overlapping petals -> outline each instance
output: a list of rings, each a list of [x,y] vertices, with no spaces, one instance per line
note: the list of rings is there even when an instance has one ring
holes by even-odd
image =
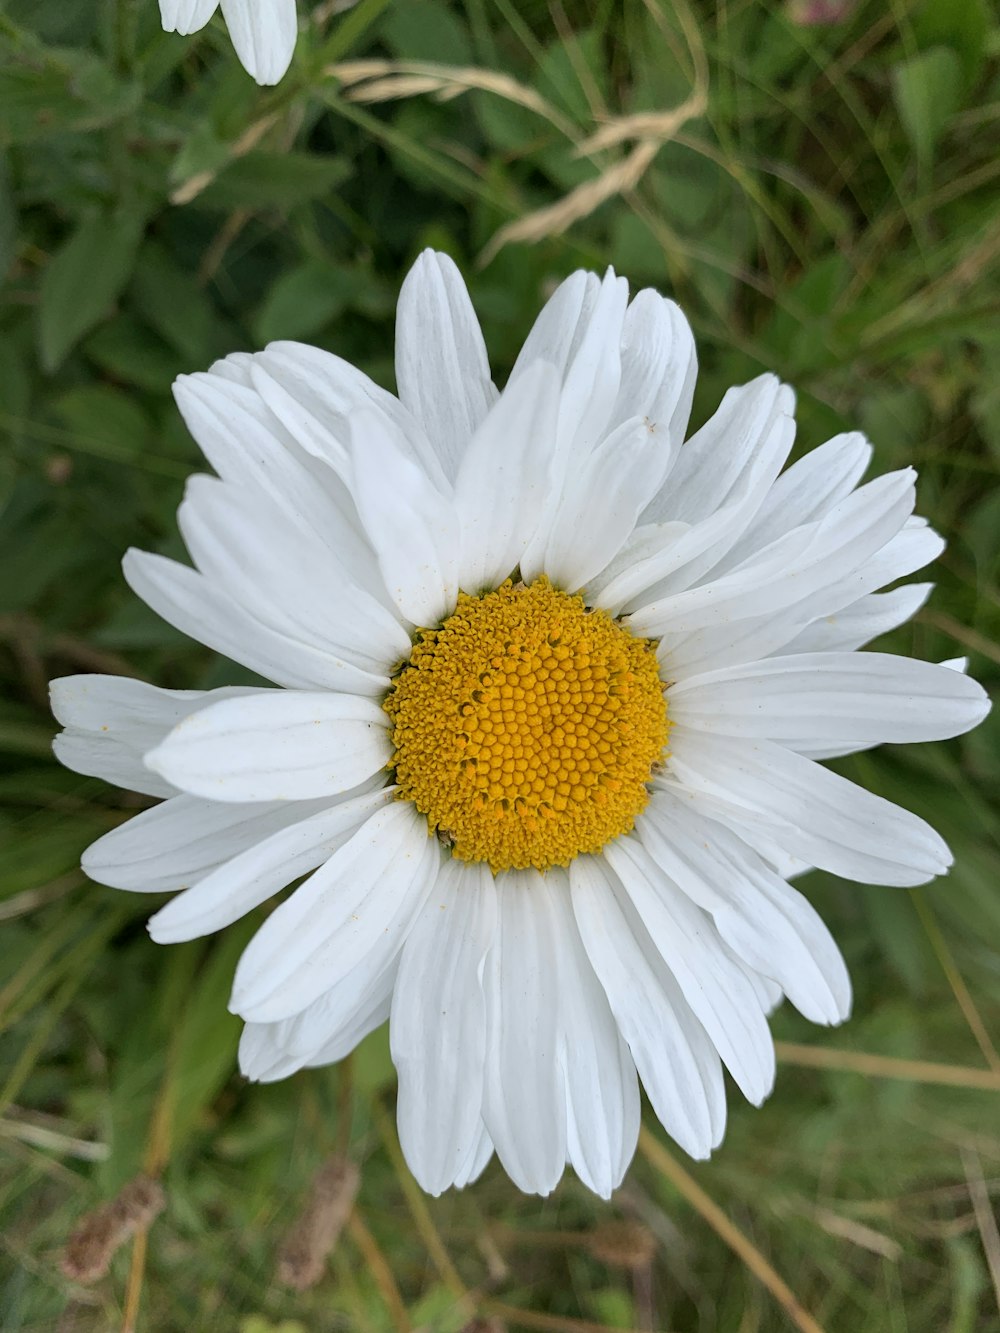
[[[295,0],[159,0],[162,23],[165,30],[190,35],[205,26],[220,6],[239,60],[259,85],[272,85],[278,83],[287,71],[293,54],[297,35],[297,17]]]
[[[194,567],[137,551],[125,558],[130,585],[173,625],[280,687],[168,692],[132,680],[76,676],[53,684],[58,756],[73,769],[164,800],[95,842],[83,861],[93,879],[120,889],[177,894],[149,923],[154,939],[170,943],[215,931],[283,892],[238,965],[231,1006],[246,1022],[239,1057],[247,1076],[265,1081],[339,1059],[387,1017],[399,1081],[399,1136],[417,1179],[431,1193],[474,1180],[494,1152],[519,1188],[546,1194],[569,1162],[586,1185],[605,1197],[619,1184],[637,1143],[640,1077],[661,1123],[689,1154],[705,1158],[720,1142],[725,1126],[724,1066],[751,1103],[769,1095],[776,1067],[766,1016],[784,996],[814,1023],[842,1022],[852,1002],[846,968],[828,929],[786,875],[812,864],[866,883],[917,885],[948,869],[950,852],[930,825],[816,762],[877,744],[943,739],[974,727],[989,706],[979,685],[956,669],[858,649],[907,620],[929,595],[929,583],[886,588],[936,557],[943,543],[917,516],[910,469],[861,483],[872,449],[856,432],[838,436],[786,468],[795,433],[792,391],[768,374],[734,390],[685,444],[696,366],[692,334],[678,308],[649,290],[633,298],[615,274],[570,276],[543,309],[501,394],[494,388],[483,336],[455,263],[426,252],[402,286],[397,329],[397,398],[332,354],[286,342],[179,380],[177,402],[216,476],[192,479],[179,518]],[[389,784],[392,747],[382,701],[418,630],[440,624],[459,596],[542,575],[655,640],[671,725],[669,748],[633,831],[565,868],[500,872],[454,859]],[[225,17],[255,76],[275,73],[262,44],[294,7],[222,0]],[[163,4],[165,22],[189,32],[210,17],[214,3]]]

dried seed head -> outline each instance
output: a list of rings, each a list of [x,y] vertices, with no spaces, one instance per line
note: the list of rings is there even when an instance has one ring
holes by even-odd
[[[76,1282],[89,1283],[96,1281],[107,1273],[114,1255],[137,1231],[149,1226],[164,1208],[167,1199],[158,1181],[141,1173],[122,1188],[118,1195],[85,1215],[75,1229],[66,1245],[61,1264],[63,1274]]]
[[[593,1256],[607,1265],[634,1270],[648,1266],[654,1257],[656,1246],[656,1240],[650,1231],[640,1223],[626,1220],[604,1224],[588,1236],[587,1246]]]
[[[325,1163],[314,1177],[304,1209],[288,1234],[279,1252],[277,1267],[277,1278],[279,1282],[296,1290],[306,1290],[321,1279],[326,1264],[350,1215],[360,1185],[360,1172],[354,1163],[340,1156],[334,1156]]]

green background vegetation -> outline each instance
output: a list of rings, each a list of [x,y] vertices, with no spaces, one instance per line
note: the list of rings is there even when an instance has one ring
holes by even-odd
[[[856,985],[855,1018],[838,1034],[814,1029],[784,1007],[773,1021],[783,1052],[774,1097],[757,1111],[732,1094],[730,1132],[716,1159],[682,1174],[656,1154],[657,1126],[610,1206],[568,1177],[549,1201],[520,1197],[495,1163],[470,1191],[423,1201],[401,1165],[392,1130],[394,1083],[384,1033],[368,1040],[350,1063],[267,1087],[248,1086],[233,1072],[238,1025],[225,1011],[229,979],[253,921],[212,940],[159,949],[143,931],[151,902],[86,883],[79,852],[143,802],[60,769],[51,758],[46,679],[81,670],[132,672],[169,687],[214,687],[240,674],[159,622],[126,590],[117,565],[129,544],[180,554],[173,516],[185,477],[201,463],[170,399],[171,379],[230,351],[295,337],[330,347],[391,387],[392,311],[401,276],[424,244],[448,249],[467,273],[501,382],[544,295],[569,270],[607,265],[678,298],[694,324],[702,359],[694,419],[703,421],[728,385],[774,369],[799,390],[801,447],[859,425],[872,437],[878,472],[913,462],[920,470],[919,509],[949,538],[930,605],[890,645],[931,660],[967,653],[978,678],[996,681],[1000,659],[1000,305],[998,201],[999,30],[984,0],[826,0],[838,21],[808,25],[809,6],[734,0],[363,0],[353,5],[299,5],[304,30],[290,75],[276,90],[259,90],[238,66],[220,19],[195,39],[163,35],[153,0],[0,0],[0,677],[0,1023],[0,1256],[0,1325],[6,1330],[107,1330],[189,1331],[640,1329],[732,1333],[820,1327],[831,1333],[979,1333],[1000,1327],[995,1290],[1000,1247],[988,1200],[1000,1190],[1000,1063],[987,1035],[1000,1007],[1000,866],[994,798],[1000,789],[1000,715],[960,742],[864,754],[844,770],[932,819],[955,849],[954,873],[920,892],[847,885],[814,873],[803,882],[845,949]],[[321,1283],[300,1295],[275,1280],[276,1255],[321,1162],[345,1142],[362,1172],[356,1212]],[[59,1255],[76,1221],[145,1166],[161,1170],[168,1204],[144,1243],[122,1248],[106,1278],[88,1288],[62,1275]],[[588,182],[608,196],[553,235],[545,213],[498,250],[500,229],[568,199]],[[587,140],[620,117],[684,106],[688,115],[635,122],[606,148]],[[799,1303],[788,1313],[758,1279],[763,1263],[782,1275]],[[469,67],[503,74],[500,93],[467,88]],[[703,1189],[745,1239],[742,1253],[691,1183]],[[795,1044],[830,1052],[828,1069],[808,1068]],[[388,60],[365,84],[343,61]],[[946,1063],[957,1071],[950,1086],[913,1061]]]

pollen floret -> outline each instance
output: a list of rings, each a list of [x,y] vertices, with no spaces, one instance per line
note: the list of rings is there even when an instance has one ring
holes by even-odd
[[[402,798],[411,800],[460,859],[487,862],[493,871],[568,864],[577,854],[597,852],[610,840],[630,830],[648,798],[646,784],[667,743],[667,709],[652,642],[635,636],[604,612],[587,610],[582,598],[557,590],[543,577],[529,585],[506,583],[481,598],[461,593],[455,611],[439,629],[424,631],[383,706],[393,720],[395,778]]]

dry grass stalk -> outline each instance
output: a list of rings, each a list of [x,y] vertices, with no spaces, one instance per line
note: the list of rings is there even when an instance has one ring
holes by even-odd
[[[105,1161],[109,1155],[109,1146],[105,1143],[84,1139],[65,1133],[61,1125],[69,1123],[43,1113],[22,1109],[16,1106],[10,1106],[5,1117],[0,1118],[0,1138],[10,1138],[39,1148],[86,1161]],[[76,876],[63,878],[72,881],[74,887],[80,882]],[[27,891],[22,898],[39,891]],[[0,920],[5,919],[6,914],[0,913]]]
[[[365,1267],[370,1274],[379,1290],[387,1313],[397,1333],[415,1333],[390,1263],[385,1254],[357,1211],[351,1214],[348,1224],[349,1234],[360,1253]]]
[[[643,140],[625,158],[592,180],[582,183],[554,204],[535,211],[498,229],[479,257],[480,265],[488,264],[504,246],[513,242],[534,243],[548,237],[562,234],[574,223],[588,216],[607,200],[635,188],[653,160],[661,144],[653,140]]]
[[[743,1263],[748,1270],[769,1292],[785,1313],[790,1323],[801,1333],[824,1333],[822,1326],[801,1303],[795,1294],[763,1254],[673,1156],[645,1127],[640,1130],[639,1151],[679,1192]]]
[[[998,1311],[1000,1313],[1000,1232],[978,1155],[975,1151],[963,1147],[962,1158],[977,1225],[992,1283]]]
[[[514,242],[534,243],[550,236],[562,234],[574,223],[589,215],[603,203],[617,195],[626,195],[638,185],[662,145],[675,136],[685,123],[702,115],[706,106],[705,84],[699,79],[691,96],[679,106],[668,111],[645,113],[614,119],[576,147],[576,156],[589,156],[633,138],[639,140],[628,155],[595,178],[578,186],[553,205],[535,211],[500,228],[494,235],[479,257],[480,264],[485,265],[507,244]]]
[[[336,63],[324,72],[340,82],[349,101],[375,103],[426,94],[444,102],[471,90],[486,91],[529,110],[555,127],[574,145],[576,156],[589,156],[632,139],[639,140],[626,157],[574,189],[555,203],[500,227],[479,257],[480,264],[486,264],[506,245],[513,242],[533,243],[550,236],[559,235],[612,197],[634,190],[660,148],[687,122],[703,114],[706,104],[706,80],[699,64],[693,93],[682,105],[666,111],[646,112],[614,119],[581,143],[578,128],[535,90],[496,70],[442,65],[434,62],[367,59]]]
[[[880,1256],[892,1262],[897,1262],[903,1257],[903,1248],[897,1241],[881,1232],[827,1208],[817,1207],[813,1210],[812,1215],[817,1223],[827,1234],[844,1239],[858,1247]]]
[[[985,656],[996,663],[1000,663],[1000,649],[992,640],[970,628],[964,626],[952,616],[938,610],[922,610],[917,617],[919,623],[927,624],[939,629],[955,638],[962,646]]]
[[[779,1041],[774,1044],[779,1062],[805,1067],[838,1070],[909,1081],[989,1091],[1000,1091],[1000,1074],[993,1070],[953,1065],[927,1061],[906,1059],[825,1047],[815,1047]]]
[[[334,1249],[352,1210],[360,1182],[360,1172],[354,1163],[341,1156],[334,1156],[325,1163],[313,1180],[305,1207],[285,1239],[278,1256],[277,1277],[282,1284],[300,1291],[310,1288],[322,1277],[328,1257]]]
[[[96,1281],[108,1272],[113,1256],[133,1236],[147,1228],[165,1207],[166,1199],[160,1183],[148,1175],[140,1174],[122,1188],[115,1198],[86,1214],[74,1231],[66,1246],[61,1265],[63,1273],[74,1281],[88,1283]]]
[[[225,165],[251,151],[279,118],[277,113],[271,113],[254,122],[232,145]],[[222,167],[196,173],[174,190],[170,196],[170,202],[175,205],[183,205],[190,202],[202,192],[215,179]]]
[[[619,145],[631,139],[649,139],[661,144],[669,141],[686,122],[703,114],[705,107],[704,97],[699,91],[678,107],[668,110],[636,113],[611,120],[577,147],[576,156],[587,156]]]
[[[573,1316],[556,1315],[512,1305],[497,1301],[489,1301],[484,1304],[485,1315],[505,1321],[514,1330],[537,1330],[541,1333],[612,1333],[609,1325]],[[643,1333],[643,1330],[631,1327],[618,1326],[613,1333]]]
[[[448,100],[469,91],[487,92],[527,109],[550,123],[574,143],[578,136],[576,126],[535,90],[499,71],[473,67],[450,66],[433,62],[368,59],[337,63],[328,67],[323,73],[336,79],[349,91],[346,96],[352,101],[373,103],[425,93],[434,94],[440,100]]]
[[[332,18],[355,7],[359,0],[321,0],[321,3],[315,5],[310,15],[312,23],[318,26],[322,26]]]

